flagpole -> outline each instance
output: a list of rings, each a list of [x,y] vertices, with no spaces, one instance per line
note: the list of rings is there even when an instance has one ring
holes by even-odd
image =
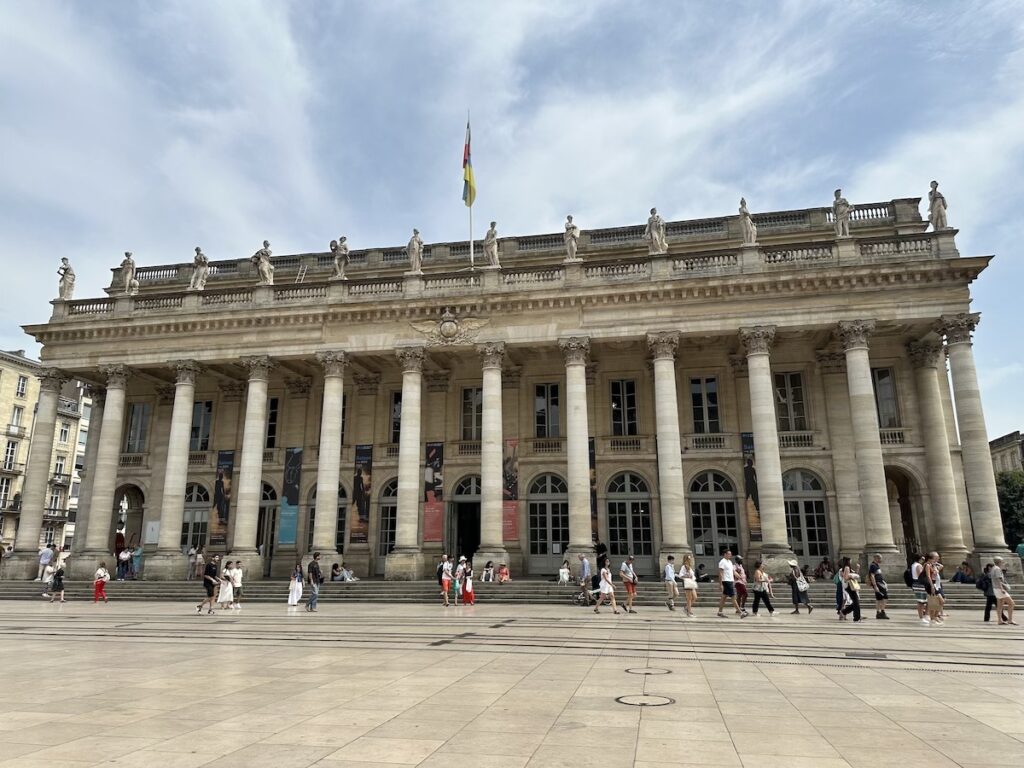
[[[470,270],[475,269],[474,250],[473,227],[472,204],[469,207],[469,252],[471,264]]]

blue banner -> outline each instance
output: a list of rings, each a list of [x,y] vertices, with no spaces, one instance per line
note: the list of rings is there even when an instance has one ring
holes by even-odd
[[[280,502],[280,508],[278,532],[278,544],[283,545],[295,545],[297,541],[298,513],[299,504],[303,453],[302,447],[286,449],[282,498]]]

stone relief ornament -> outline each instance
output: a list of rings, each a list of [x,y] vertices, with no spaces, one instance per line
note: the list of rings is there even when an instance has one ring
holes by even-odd
[[[274,267],[271,260],[272,254],[269,241],[264,240],[262,248],[256,251],[251,258],[251,263],[257,267],[259,278],[259,285],[263,285],[270,286],[274,285]]]
[[[496,229],[496,222],[492,221],[483,241],[483,249],[489,266],[494,267],[499,267],[498,246],[498,237]]]
[[[744,245],[751,245],[756,244],[757,236],[757,228],[750,215],[745,198],[741,198],[739,208],[740,222]]]
[[[73,298],[76,276],[68,258],[64,256],[56,273],[59,275],[59,299],[69,301]]]
[[[851,207],[849,203],[842,195],[842,188],[834,190],[834,200],[832,206],[834,222],[835,234],[837,238],[846,238],[850,237],[850,215]]]
[[[416,321],[409,323],[415,330],[425,336],[427,346],[459,345],[472,343],[480,330],[488,324],[490,320],[468,317],[460,318],[455,315],[450,307],[444,307],[438,320]]]
[[[574,223],[572,215],[568,215],[566,220],[565,227],[564,241],[566,250],[566,262],[575,262],[583,260],[577,256],[578,243],[580,235],[580,228]]]
[[[124,254],[125,257],[121,263],[122,277],[123,280],[124,294],[128,296],[135,295],[138,289],[138,282],[136,278],[136,264],[133,258],[133,253],[127,250]]]
[[[332,240],[330,244],[330,248],[333,258],[334,272],[330,280],[347,280],[345,271],[349,261],[349,247],[347,244],[347,237],[341,235],[337,241]]]
[[[947,203],[943,194],[938,191],[938,182],[934,180],[930,182],[930,190],[928,194],[929,206],[929,220],[935,232],[949,228],[947,218]]]
[[[200,247],[196,247],[193,265],[193,273],[190,281],[189,290],[203,291],[209,276],[209,263],[207,257],[203,253]]]
[[[422,257],[424,244],[418,229],[413,228],[413,234],[406,247],[406,253],[409,259],[411,273],[422,274]]]
[[[666,226],[664,220],[657,212],[657,208],[651,208],[649,218],[644,233],[644,237],[648,244],[648,249],[649,255],[654,255],[665,254],[668,250],[666,236]]]

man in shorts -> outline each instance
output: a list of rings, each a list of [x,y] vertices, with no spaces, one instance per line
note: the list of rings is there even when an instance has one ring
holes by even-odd
[[[930,624],[930,619],[927,614],[928,591],[924,582],[925,580],[924,572],[925,568],[924,563],[925,559],[923,555],[917,555],[912,563],[910,567],[911,584],[914,594],[917,608],[917,612],[922,624],[926,625]]]
[[[740,608],[736,596],[734,577],[734,565],[732,561],[733,556],[731,550],[726,550],[718,564],[720,586],[721,592],[717,617],[722,618],[727,618],[723,611],[727,599],[731,600],[733,606],[737,613],[740,613],[742,619],[746,615],[740,612]]]
[[[663,573],[663,579],[667,597],[666,604],[670,611],[675,611],[674,601],[678,596],[678,588],[676,584],[676,575],[674,565],[674,555],[668,555],[665,567]]]
[[[630,554],[621,565],[619,573],[624,585],[626,592],[626,602],[625,609],[627,613],[637,613],[632,606],[636,596],[637,577],[633,567],[634,557]]]
[[[218,568],[219,556],[213,555],[205,566],[203,577],[203,584],[206,593],[206,597],[196,608],[197,614],[201,612],[204,605],[208,605],[208,614],[213,614],[219,585]]]
[[[884,620],[888,620],[889,618],[885,611],[888,598],[888,588],[881,568],[882,558],[880,554],[874,554],[869,568],[868,577],[868,581],[873,590],[876,603],[876,619]]]

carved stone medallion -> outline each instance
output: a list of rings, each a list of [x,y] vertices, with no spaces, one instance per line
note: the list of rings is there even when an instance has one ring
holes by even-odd
[[[427,346],[461,345],[472,343],[480,330],[490,322],[485,319],[466,317],[459,318],[449,307],[444,307],[438,320],[418,321],[409,323],[413,329],[425,336]]]

